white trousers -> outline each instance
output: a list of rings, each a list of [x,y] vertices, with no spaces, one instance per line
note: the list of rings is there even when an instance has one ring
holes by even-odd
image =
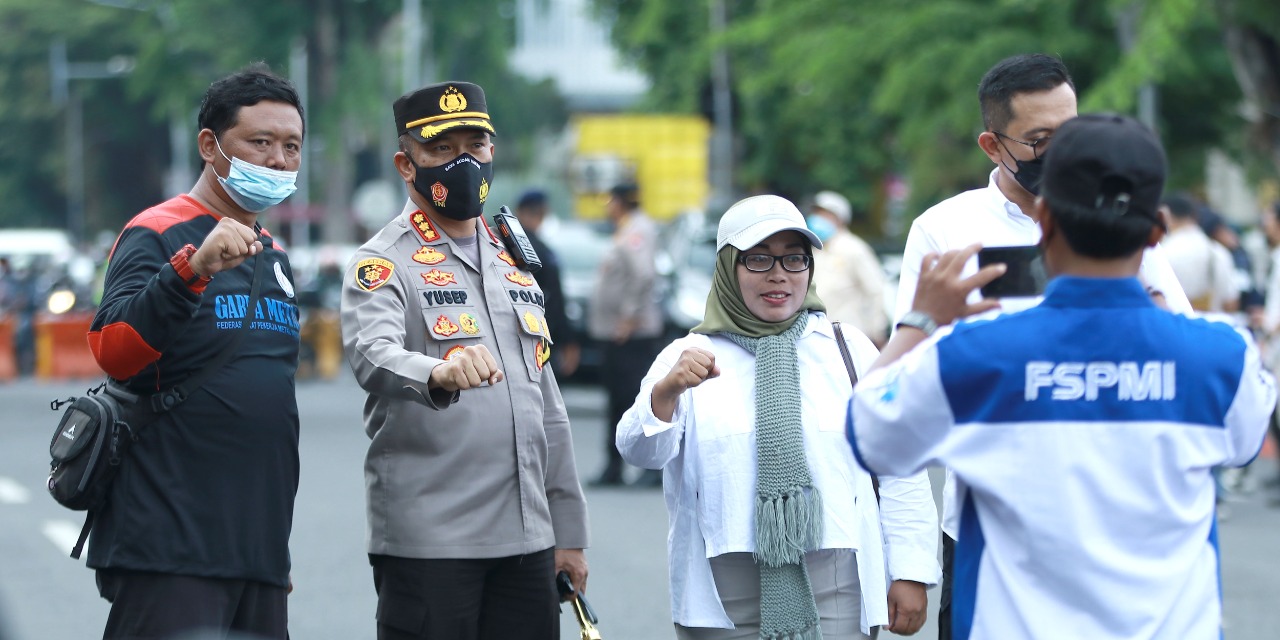
[[[872,637],[860,632],[862,601],[855,554],[852,550],[821,550],[806,554],[806,563],[815,598],[824,640],[868,640]],[[735,625],[735,629],[675,627],[677,640],[756,640],[759,636],[760,612],[760,577],[759,570],[750,553],[729,553],[709,559],[714,578],[725,612]]]

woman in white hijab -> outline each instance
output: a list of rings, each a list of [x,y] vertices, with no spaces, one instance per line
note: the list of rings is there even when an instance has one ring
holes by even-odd
[[[664,471],[664,490],[670,518],[669,563],[673,618],[678,639],[857,639],[870,637],[879,626],[901,634],[915,633],[925,621],[926,588],[938,582],[936,511],[927,475],[880,479],[879,506],[872,477],[858,465],[845,438],[845,419],[854,374],[847,369],[839,341],[844,340],[853,370],[865,370],[878,354],[870,341],[853,327],[838,328],[828,321],[811,281],[812,249],[821,245],[793,204],[777,196],[758,196],[738,202],[725,213],[718,228],[718,258],[703,323],[662,351],[643,381],[636,402],[617,426],[616,444],[629,464]]]

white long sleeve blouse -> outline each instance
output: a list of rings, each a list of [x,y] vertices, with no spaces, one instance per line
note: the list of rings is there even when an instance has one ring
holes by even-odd
[[[754,552],[756,484],[755,413],[755,356],[723,337],[692,334],[671,343],[662,351],[643,380],[637,399],[617,426],[616,443],[625,461],[644,468],[664,469],[664,493],[670,520],[668,542],[670,587],[673,622],[688,627],[733,628],[718,596],[708,559],[729,552]],[[892,580],[913,580],[932,586],[940,579],[937,558],[938,518],[926,472],[900,478],[881,477],[879,510],[870,475],[857,464],[846,438],[846,413],[852,389],[831,325],[823,313],[814,313],[797,343],[806,456],[814,484],[824,499],[822,549],[850,549],[856,553],[863,600],[862,631],[888,622],[887,585]],[[660,421],[652,412],[651,393],[654,384],[669,372],[684,350],[694,346],[714,353],[721,374],[682,394],[671,422]],[[853,326],[842,326],[859,377],[879,354],[871,342]]]

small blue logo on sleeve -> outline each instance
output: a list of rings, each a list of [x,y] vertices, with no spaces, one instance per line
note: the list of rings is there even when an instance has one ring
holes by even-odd
[[[880,398],[881,402],[886,404],[895,402],[897,397],[900,385],[899,376],[895,373],[891,379],[883,386],[882,394]]]

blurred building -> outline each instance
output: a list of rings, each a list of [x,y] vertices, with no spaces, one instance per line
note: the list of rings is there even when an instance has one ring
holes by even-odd
[[[589,0],[516,0],[516,44],[509,58],[514,69],[533,80],[550,78],[555,81],[570,110],[577,112],[606,112],[622,110],[634,104],[649,88],[649,80],[640,71],[623,67],[618,54],[609,41],[609,27],[592,17]]]

